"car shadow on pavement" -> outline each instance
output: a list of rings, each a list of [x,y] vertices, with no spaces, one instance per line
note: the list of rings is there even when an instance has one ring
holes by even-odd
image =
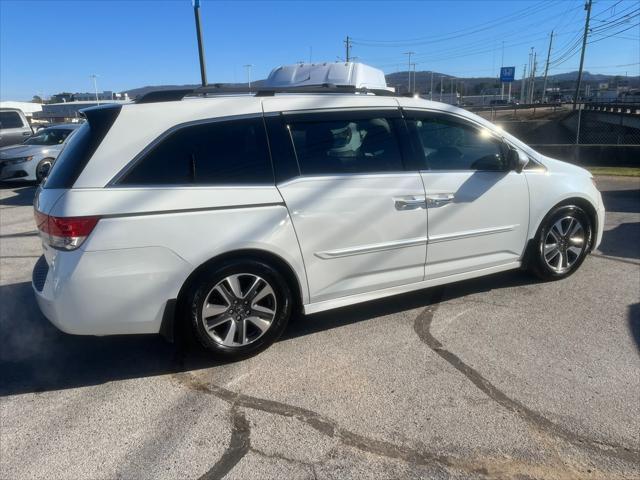
[[[621,223],[612,229],[604,231],[602,241],[598,249],[603,254],[609,256],[620,257],[632,259],[640,259],[640,222],[633,222],[629,223]]]
[[[631,189],[627,190],[617,190],[601,191],[604,205],[607,212],[636,213],[640,213],[640,189]]]
[[[0,189],[13,189],[16,194],[10,197],[0,198],[0,205],[5,206],[28,206],[33,204],[36,189],[36,185],[21,183],[19,186],[14,183],[2,182],[0,185]]]
[[[439,291],[445,287],[433,287],[431,288],[385,298],[351,306],[306,316],[292,321],[283,335],[282,339],[289,339],[343,326],[378,317],[395,314],[404,311],[431,306],[441,295]],[[479,293],[497,289],[534,284],[540,281],[525,271],[516,270],[506,272],[446,285],[446,299],[461,297],[473,293]]]
[[[68,335],[58,330],[40,313],[29,282],[0,286],[0,304],[4,305],[0,313],[0,396],[65,389],[95,385],[113,381],[159,375],[219,366],[224,363],[212,359],[199,347],[183,341],[170,344],[158,335],[130,335],[101,337]],[[287,340],[394,313],[428,306],[436,299],[437,287],[308,316],[295,315],[281,340]],[[523,272],[513,271],[478,280],[472,280],[447,286],[447,298],[494,289],[534,283],[535,279]]]
[[[637,348],[640,353],[640,303],[635,303],[629,307],[628,319],[629,325],[629,329],[634,340]]]

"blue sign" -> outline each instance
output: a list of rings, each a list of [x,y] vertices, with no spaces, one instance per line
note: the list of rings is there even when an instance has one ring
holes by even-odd
[[[502,67],[500,71],[500,81],[504,83],[509,83],[514,81],[515,73],[515,67]]]

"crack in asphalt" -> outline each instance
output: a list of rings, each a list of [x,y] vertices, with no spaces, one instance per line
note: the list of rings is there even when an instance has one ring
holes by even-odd
[[[476,370],[462,361],[460,357],[448,350],[432,335],[430,330],[433,318],[444,295],[444,288],[436,292],[431,305],[423,310],[416,318],[414,322],[414,329],[421,341],[471,381],[478,388],[493,400],[504,408],[513,412],[540,432],[560,438],[577,447],[582,447],[635,464],[640,464],[640,451],[617,445],[591,439],[568,430],[506,395]]]
[[[235,406],[232,409],[232,422],[233,426],[229,445],[221,457],[208,472],[201,476],[199,480],[216,480],[221,479],[230,472],[251,449],[250,442],[250,426],[243,412],[238,410]]]
[[[250,440],[250,426],[243,414],[236,408],[241,407],[299,420],[322,434],[339,440],[341,444],[363,452],[420,466],[439,467],[446,472],[448,468],[489,478],[521,478],[529,472],[537,472],[540,467],[514,459],[488,459],[484,462],[480,460],[464,459],[399,445],[365,436],[343,428],[335,421],[309,409],[241,393],[210,383],[203,382],[192,373],[181,368],[171,376],[183,386],[195,391],[212,395],[232,405],[233,428],[229,446],[217,463],[198,480],[209,480],[225,477],[249,451],[264,456],[270,456],[251,447]],[[572,445],[635,464],[640,464],[640,451],[583,437],[556,424],[503,393],[476,370],[465,363],[456,355],[445,348],[430,332],[433,317],[443,297],[444,289],[435,291],[430,301],[430,306],[422,310],[414,319],[414,330],[423,343],[460,372],[491,399],[504,408],[514,413],[540,433],[548,437],[562,439]],[[544,474],[556,478],[564,478],[570,474],[571,466],[564,464],[560,470],[545,469]],[[298,462],[283,456],[282,460]],[[179,367],[184,367],[183,362],[178,360]],[[297,462],[308,466],[313,464]],[[272,458],[281,458],[277,454]],[[579,475],[584,472],[573,472]]]
[[[234,405],[299,420],[324,435],[337,438],[342,444],[364,452],[384,457],[401,460],[418,465],[427,466],[433,466],[434,463],[443,466],[468,470],[464,465],[453,458],[407,447],[399,446],[389,442],[366,437],[341,427],[336,422],[308,409],[271,400],[264,399],[228,390],[222,387],[212,384],[206,384],[197,379],[194,375],[188,372],[172,374],[174,378],[182,385],[193,390],[213,395],[222,400]]]

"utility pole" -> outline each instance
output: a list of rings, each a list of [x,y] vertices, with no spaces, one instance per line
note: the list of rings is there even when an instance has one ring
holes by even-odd
[[[525,63],[523,66],[523,74],[521,82],[520,100],[520,104],[524,104],[525,98],[526,85],[527,71],[527,66]]]
[[[253,66],[253,64],[247,64],[243,66],[247,69],[248,87],[250,93],[251,91],[251,69]]]
[[[349,36],[347,36],[345,41],[344,41],[346,48],[346,62],[350,62],[351,58],[350,54],[352,43],[352,42]]]
[[[535,77],[537,69],[537,52],[534,52],[533,63],[531,75],[530,101],[531,105],[534,101],[535,91]]]
[[[94,88],[96,100],[96,104],[99,105],[99,99],[97,85],[97,77],[99,77],[95,74],[91,74],[90,77],[93,81]]]
[[[553,29],[551,32],[548,50],[547,58],[545,68],[543,85],[542,94],[543,96],[541,101],[546,102],[546,94],[547,78],[550,59],[550,54],[551,52],[554,33]]]
[[[433,71],[431,71],[430,90],[430,100],[433,100]]]
[[[443,80],[444,76],[441,76],[440,89],[440,102],[442,102],[443,88]]]
[[[408,72],[409,76],[408,81],[408,91],[410,94],[411,90],[411,55],[415,54],[415,52],[411,51],[407,52],[404,52],[405,55],[408,55],[408,65],[409,67]]]
[[[502,45],[501,62],[501,73],[504,66],[504,41],[502,41]],[[501,101],[504,97],[504,84],[501,80]]]
[[[573,105],[573,110],[577,109],[577,103],[579,95],[581,85],[585,53],[588,35],[589,26],[591,10],[592,0],[588,0],[584,7],[587,12],[586,17],[583,39],[581,55],[580,59],[580,63],[576,88]]]
[[[207,85],[206,69],[205,62],[205,57],[202,34],[200,14],[200,0],[192,0],[193,2],[196,30],[198,47],[200,67],[201,77],[201,83],[203,87]]]
[[[416,71],[416,67],[417,63],[414,62],[410,65],[412,65],[413,73],[413,88],[412,93],[415,93],[416,87],[417,89]]]

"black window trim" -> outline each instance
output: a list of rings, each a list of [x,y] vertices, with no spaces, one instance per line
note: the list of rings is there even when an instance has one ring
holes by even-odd
[[[58,159],[54,165],[48,177],[42,186],[45,189],[72,189],[84,171],[89,162],[101,145],[104,139],[110,131],[119,115],[122,109],[122,105],[118,104],[104,104],[80,110],[81,115],[88,120],[73,131],[77,132],[86,127],[90,129],[92,134],[87,145],[87,149],[79,159],[72,162],[70,171],[64,171],[68,175],[63,175],[62,179],[57,178],[56,169],[56,165],[64,165],[60,162],[69,144],[65,142],[63,148],[58,155]],[[72,131],[67,138],[74,133]],[[55,182],[52,186],[51,182]]]
[[[414,155],[412,145],[403,145],[403,136],[408,142],[410,134],[407,128],[401,107],[396,106],[375,106],[371,107],[339,107],[327,109],[292,110],[281,111],[282,127],[285,131],[298,168],[298,175],[278,182],[278,186],[299,178],[317,178],[340,177],[393,175],[412,174],[418,173],[417,169],[409,168],[409,157]],[[297,153],[289,127],[289,122],[300,122],[323,121],[347,119],[353,119],[353,114],[358,114],[359,119],[383,118],[391,120],[399,120],[403,131],[398,131],[397,126],[390,122],[398,143],[398,148],[401,158],[402,170],[395,170],[375,172],[311,174],[302,174]]]
[[[266,140],[266,146],[272,174],[274,180],[273,185],[275,185],[275,177],[273,160],[264,118],[266,114],[259,112],[253,113],[202,119],[190,121],[174,125],[159,135],[137,154],[108,182],[105,188],[140,189],[152,189],[177,187],[184,188],[217,188],[240,187],[269,187],[273,184],[241,183],[210,184],[202,183],[195,184],[191,183],[145,184],[120,184],[120,182],[162,142],[170,135],[180,130],[195,126],[252,119],[260,119]]]
[[[489,129],[484,125],[474,120],[454,112],[450,112],[434,109],[405,108],[402,109],[404,121],[413,120],[412,114],[429,114],[436,118],[441,118],[466,125],[477,130],[488,130],[492,138],[499,142],[503,155],[507,155],[507,149],[511,144],[504,137]],[[429,167],[428,162],[424,159],[427,168],[423,168],[418,171],[428,173],[476,172],[495,173],[508,173],[510,169],[500,170],[461,169],[441,170],[434,170]],[[414,144],[414,138],[410,131],[409,134],[412,138],[411,146],[415,149],[418,147]]]

